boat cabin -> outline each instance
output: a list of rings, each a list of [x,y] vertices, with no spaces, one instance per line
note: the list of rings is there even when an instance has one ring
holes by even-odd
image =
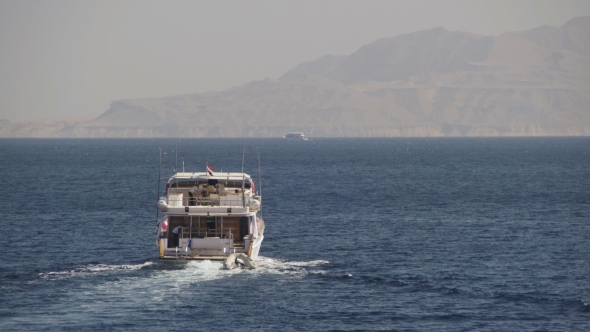
[[[230,207],[243,207],[250,206],[251,209],[255,209],[255,205],[260,205],[260,197],[255,195],[255,184],[249,175],[242,173],[216,173],[214,177],[204,173],[178,173],[168,181],[166,188],[166,202],[161,202],[161,206],[165,205],[169,208],[176,207],[207,206]],[[257,203],[252,201],[254,197]]]

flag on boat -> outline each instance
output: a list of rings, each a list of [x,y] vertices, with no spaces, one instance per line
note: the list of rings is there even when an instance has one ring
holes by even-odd
[[[213,172],[215,171],[213,167],[212,167],[207,163],[206,165],[207,171],[209,174],[209,175],[213,176]]]

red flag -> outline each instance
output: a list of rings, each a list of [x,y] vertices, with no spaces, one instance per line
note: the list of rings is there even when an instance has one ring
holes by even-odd
[[[209,175],[213,176],[213,172],[215,171],[213,167],[212,167],[207,163],[206,165],[207,171],[209,174]]]

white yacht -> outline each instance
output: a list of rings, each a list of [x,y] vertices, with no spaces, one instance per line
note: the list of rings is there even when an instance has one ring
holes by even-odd
[[[284,137],[288,139],[301,140],[307,140],[307,138],[303,132],[290,132]]]
[[[180,172],[175,174],[168,180],[164,197],[159,197],[158,208],[163,213],[158,222],[157,240],[160,260],[223,260],[229,268],[236,267],[235,261],[241,267],[255,268],[255,264],[264,236],[264,222],[259,215],[261,208],[261,196],[255,193],[255,184],[247,173],[230,173],[212,172],[208,165],[207,172],[198,173]]]

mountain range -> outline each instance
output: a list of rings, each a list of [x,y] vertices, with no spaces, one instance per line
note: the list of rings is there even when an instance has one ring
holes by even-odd
[[[590,136],[590,17],[577,17],[560,27],[544,26],[521,32],[511,32],[496,36],[485,36],[437,28],[377,40],[346,56],[327,55],[298,65],[276,79],[263,79],[217,92],[198,93],[160,98],[119,100],[112,102],[109,109],[96,118],[88,121],[74,121],[15,123],[0,120],[0,137],[280,137],[291,131],[301,131],[312,137],[381,137],[500,136]]]

